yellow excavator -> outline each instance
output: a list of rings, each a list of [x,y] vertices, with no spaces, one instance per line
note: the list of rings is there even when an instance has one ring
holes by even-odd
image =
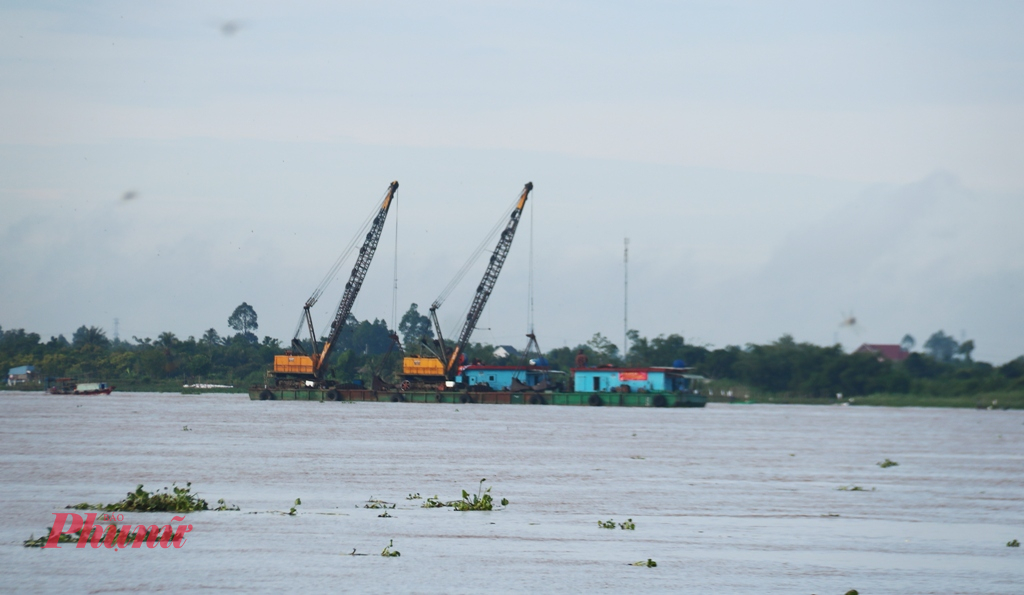
[[[402,390],[427,386],[441,390],[455,386],[454,381],[464,357],[464,351],[492,292],[512,244],[522,212],[533,186],[532,182],[528,182],[514,205],[485,271],[460,332],[458,342],[449,350],[444,340],[436,312],[472,263],[473,257],[430,307],[430,316],[437,335],[438,353],[428,357],[412,356],[403,358]]]
[[[298,339],[298,329],[292,341],[293,350],[275,356],[273,368],[268,372],[267,385],[272,387],[295,388],[330,388],[334,383],[325,379],[327,363],[348,318],[374,255],[391,205],[399,185],[397,181],[392,181],[363,241],[328,334],[320,343],[317,339],[311,314],[311,310],[348,255],[348,251],[339,258],[335,265],[304,305],[303,316],[308,327],[311,350],[307,353],[305,346]],[[358,234],[350,245],[350,249],[354,247],[358,239]]]

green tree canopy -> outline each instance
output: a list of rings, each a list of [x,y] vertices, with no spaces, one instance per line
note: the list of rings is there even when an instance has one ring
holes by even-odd
[[[925,351],[935,359],[941,362],[947,363],[952,361],[959,348],[959,344],[953,337],[946,334],[940,330],[930,336],[923,346]]]
[[[339,338],[339,342],[335,352],[349,350],[358,354],[369,355],[381,354],[386,352],[392,347],[391,332],[384,320],[376,319],[372,323],[368,320],[356,321],[353,317],[350,322],[346,325]]]
[[[403,344],[407,346],[418,345],[421,339],[425,337],[432,340],[434,336],[430,320],[427,316],[423,315],[418,312],[418,304],[412,303],[407,311],[402,317],[399,323],[398,329],[402,336]]]
[[[614,361],[618,356],[618,347],[599,332],[594,334],[590,340],[586,344],[593,352],[599,355],[599,359],[605,360],[598,363],[604,363]]]
[[[169,348],[175,345],[178,341],[176,335],[172,332],[167,331],[162,333],[158,336],[157,343],[158,344],[166,348]]]
[[[239,332],[248,337],[253,333],[251,332],[258,329],[257,315],[253,307],[244,302],[233,311],[228,320],[229,327]]]
[[[109,346],[109,341],[102,328],[94,327],[87,327],[83,325],[77,329],[73,335],[72,342],[73,346],[79,348],[88,345],[100,347],[105,347]]]
[[[209,345],[217,345],[221,344],[221,338],[215,328],[210,328],[205,331],[199,342]]]
[[[975,347],[973,340],[966,340],[958,346],[957,351],[957,356],[963,358],[967,363],[972,361],[971,355]]]

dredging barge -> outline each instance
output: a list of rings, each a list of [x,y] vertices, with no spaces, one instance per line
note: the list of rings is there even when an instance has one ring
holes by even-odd
[[[505,219],[501,219],[463,268],[430,307],[430,317],[437,335],[433,350],[425,339],[421,344],[430,354],[405,356],[398,386],[385,382],[375,372],[371,388],[354,384],[340,384],[326,379],[327,364],[350,314],[376,250],[398,183],[393,181],[380,205],[304,306],[303,318],[309,331],[308,346],[298,339],[298,328],[290,350],[276,357],[263,385],[250,387],[250,400],[275,400],[452,403],[657,407],[704,407],[708,398],[691,390],[691,377],[685,367],[639,368],[584,367],[579,359],[572,372],[571,391],[563,390],[561,384],[548,381],[552,372],[547,366],[487,366],[476,363],[467,365],[465,351],[504,264],[533,184],[526,184]],[[495,235],[499,236],[456,342],[450,348],[444,339],[436,312],[477,257],[482,255],[484,244]],[[310,311],[339,270],[347,255],[365,237],[329,330],[319,341],[316,335]],[[539,352],[532,330],[527,336]],[[393,335],[395,346],[399,339]]]
[[[406,389],[377,381],[375,390],[343,385],[325,388],[271,385],[272,377],[268,377],[268,384],[249,388],[250,400],[275,400],[348,401],[476,404],[508,404],[648,407],[704,407],[708,397],[692,390],[693,383],[701,377],[690,374],[691,368],[677,367],[615,368],[611,367],[579,368],[571,370],[573,391],[545,390],[551,370],[544,366],[507,366],[469,365],[460,368],[456,388],[439,383],[435,390],[424,390],[406,382]]]
[[[499,392],[451,391],[420,392],[416,391],[378,391],[367,389],[333,388],[329,389],[313,388],[285,388],[256,386],[249,389],[250,400],[296,400],[338,402],[342,401],[357,402],[398,402],[421,403],[558,405],[594,406],[657,407],[705,407],[707,396],[691,393],[672,393],[666,392],[644,393],[599,393],[519,392],[503,391]]]

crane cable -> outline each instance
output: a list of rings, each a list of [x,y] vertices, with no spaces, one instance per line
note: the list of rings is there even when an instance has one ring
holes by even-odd
[[[439,308],[463,279],[473,265],[492,242],[493,240],[506,225],[511,214],[519,200],[518,194],[516,198],[507,209],[506,209],[487,235],[470,255],[467,260],[433,303],[432,306],[433,309]]]
[[[397,208],[394,211],[393,218],[395,223],[394,258],[393,271],[392,304],[391,329],[392,333],[397,333],[397,306],[398,284],[398,240],[399,236],[398,231],[398,217]]]
[[[534,200],[530,202],[530,222],[528,272],[527,313],[527,324],[528,336],[534,336],[534,206],[536,203],[536,193],[534,190],[533,195]],[[532,338],[522,353],[524,367],[529,363],[529,350],[533,342]],[[525,374],[525,368],[516,368],[512,374],[513,379],[518,379],[521,372]]]
[[[528,282],[528,306],[527,319],[528,333],[533,335],[534,331],[534,206],[536,203],[536,193],[534,193],[534,198],[530,203],[530,222],[529,245]]]
[[[493,252],[493,250],[488,250],[494,239],[508,224],[509,219],[519,201],[520,195],[517,196],[499,218],[488,234],[479,244],[453,278],[434,302],[430,308],[435,309],[439,308],[459,284],[482,254],[486,251]],[[473,302],[471,299],[461,314],[455,321],[456,326],[449,331],[449,336],[454,336],[458,329],[458,325],[462,325],[467,318]]]
[[[387,190],[381,197],[377,204],[360,226],[357,232],[331,267],[327,274],[314,290],[306,304],[310,307],[314,306],[324,292],[336,278],[342,267],[349,258],[356,247],[365,236],[372,222],[380,210],[380,205],[387,194]],[[301,313],[294,335],[297,339],[305,321],[305,314]],[[325,329],[321,329],[322,335]]]

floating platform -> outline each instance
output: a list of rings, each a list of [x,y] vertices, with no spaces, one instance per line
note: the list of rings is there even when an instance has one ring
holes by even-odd
[[[408,402],[412,403],[493,404],[647,407],[704,407],[708,398],[700,394],[671,392],[629,393],[569,393],[547,392],[542,393],[497,391],[489,392],[445,391],[444,392],[378,391],[359,389],[275,388],[258,386],[249,389],[250,400],[293,400],[338,402],[342,401],[357,402]]]

